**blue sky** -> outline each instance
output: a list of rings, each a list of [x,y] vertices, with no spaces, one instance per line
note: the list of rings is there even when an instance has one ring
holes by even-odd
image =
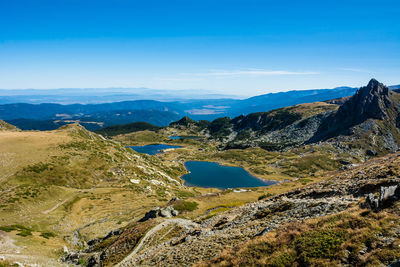
[[[15,89],[24,88],[145,87],[161,89],[209,89],[231,94],[253,95],[263,93],[296,89],[327,88],[344,85],[361,86],[373,77],[387,84],[400,84],[400,1],[376,0],[327,0],[323,1],[247,0],[140,0],[0,0],[0,88]]]

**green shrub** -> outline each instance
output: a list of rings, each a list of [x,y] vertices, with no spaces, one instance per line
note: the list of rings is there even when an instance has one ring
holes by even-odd
[[[51,232],[43,232],[39,235],[42,237],[48,239],[51,237],[55,237],[56,235],[55,233]]]
[[[187,191],[177,191],[176,194],[177,197],[180,198],[187,198],[192,197],[195,195],[191,192]]]
[[[258,200],[261,200],[272,196],[275,195],[271,193],[268,193],[264,194],[258,197]]]
[[[192,211],[196,209],[197,209],[198,204],[197,202],[185,201],[180,201],[173,205],[173,207],[178,211]]]
[[[298,254],[298,257],[301,262],[306,265],[309,263],[309,259],[314,258],[324,258],[331,259],[335,257],[345,239],[345,231],[337,231],[329,229],[320,231],[313,231],[304,233],[297,238],[294,242],[294,247]]]
[[[274,249],[273,245],[267,242],[263,241],[261,242],[249,245],[243,253],[241,253],[240,257],[243,261],[241,266],[257,266],[260,259],[265,258],[265,256],[273,253]]]
[[[21,229],[19,233],[16,234],[23,237],[29,236],[33,235],[32,234],[31,230],[27,229]]]
[[[272,259],[270,266],[273,267],[280,267],[293,266],[293,264],[296,260],[296,253],[294,252],[289,253],[287,252],[282,252],[284,253],[280,253]]]
[[[7,232],[15,231],[20,230],[30,231],[32,230],[27,227],[21,225],[15,224],[17,225],[1,226],[0,225],[0,230]]]

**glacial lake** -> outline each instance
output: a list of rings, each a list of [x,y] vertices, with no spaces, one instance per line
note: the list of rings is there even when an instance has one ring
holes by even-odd
[[[127,146],[131,148],[136,152],[150,155],[154,155],[159,153],[163,153],[163,151],[164,149],[181,148],[181,146],[177,146],[162,144],[150,144],[152,145],[136,146]]]
[[[272,185],[276,182],[273,181],[267,181],[259,179],[249,174],[244,168],[236,167],[224,166],[214,162],[192,161],[185,162],[185,166],[190,173],[182,176],[181,178],[185,181],[185,186],[209,187],[222,189],[233,188],[259,187]]]

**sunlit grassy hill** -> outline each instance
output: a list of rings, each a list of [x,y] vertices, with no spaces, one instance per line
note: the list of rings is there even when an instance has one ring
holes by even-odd
[[[9,238],[17,240],[17,244],[27,247],[24,253],[35,261],[44,256],[49,259],[59,257],[60,249],[65,245],[69,247],[79,246],[81,241],[104,235],[109,231],[141,217],[148,210],[157,205],[165,205],[171,197],[193,193],[183,187],[178,177],[185,171],[180,164],[165,164],[158,158],[140,154],[114,141],[108,140],[94,133],[88,131],[78,124],[71,124],[54,131],[43,132],[35,131],[16,131],[13,127],[7,126],[8,129],[0,132],[0,223],[0,229],[9,231]],[[17,259],[19,246],[9,252]],[[9,249],[0,244],[0,254]]]

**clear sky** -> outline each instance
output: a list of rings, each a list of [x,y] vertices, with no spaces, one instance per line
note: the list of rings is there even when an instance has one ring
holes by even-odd
[[[361,86],[374,77],[388,85],[400,83],[400,0],[324,0],[312,1],[302,0],[159,0],[0,0],[0,88],[15,89],[21,88],[100,87],[140,87],[178,89],[210,89],[232,94],[251,95],[270,92],[296,89],[327,88],[344,85]]]

